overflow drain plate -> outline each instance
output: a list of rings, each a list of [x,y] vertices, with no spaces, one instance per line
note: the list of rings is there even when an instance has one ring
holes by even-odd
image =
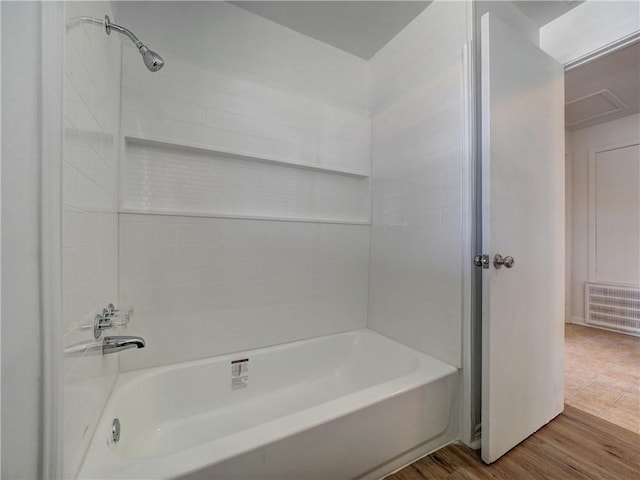
[[[118,418],[114,418],[112,424],[112,440],[115,444],[116,443],[118,442],[120,438],[121,428],[120,422]]]

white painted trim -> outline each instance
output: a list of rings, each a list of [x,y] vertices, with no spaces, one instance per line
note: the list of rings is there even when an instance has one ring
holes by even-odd
[[[572,226],[573,210],[573,158],[572,153],[567,151],[566,140],[565,138],[565,311],[565,323],[571,323],[572,309],[572,299],[571,292],[573,277],[573,272],[572,268],[573,260],[573,230]]]
[[[640,138],[636,140],[628,140],[624,142],[608,145],[593,147],[588,150],[588,189],[587,193],[588,203],[588,282],[598,282],[597,271],[597,246],[596,231],[597,225],[596,202],[596,154],[640,144]]]
[[[637,1],[613,1],[589,0],[540,28],[540,42],[541,48],[562,63],[573,68],[590,61],[616,49],[629,44],[640,30],[640,11]]]
[[[640,31],[630,34],[608,44],[604,45],[600,48],[574,59],[569,61],[564,64],[565,68],[565,72],[572,70],[590,62],[607,56],[640,41]]]
[[[596,149],[589,149],[589,156],[587,177],[588,179],[587,199],[588,225],[588,234],[587,238],[588,252],[588,274],[587,279],[592,282],[597,280],[596,261],[596,217],[596,200],[595,196],[596,186],[595,163]]]
[[[62,478],[63,421],[63,342],[62,309],[61,248],[61,238],[63,131],[64,29],[64,4],[60,2],[43,2],[41,17],[41,122],[41,154],[40,231],[41,295],[42,355],[42,395],[41,472],[42,478]]]
[[[2,210],[1,205],[1,181],[0,183],[0,240],[2,237],[2,229],[1,214]],[[1,466],[2,462],[2,450],[1,439],[2,435],[0,433],[0,473],[2,470]],[[2,26],[1,15],[2,9],[0,6],[0,52],[1,50],[1,24]],[[1,313],[2,309],[0,307],[0,333],[2,330],[2,326]],[[0,153],[1,151],[2,139],[1,128],[0,129]],[[0,157],[0,179],[1,177],[2,165],[1,154]],[[1,281],[1,274],[0,277],[0,298],[2,298],[1,295],[2,288]],[[0,373],[1,371],[1,357],[2,359],[1,351],[1,346],[0,348]],[[1,254],[0,256],[0,273],[2,270]],[[1,404],[1,399],[2,395],[0,395],[0,412],[2,411]],[[2,431],[1,424],[1,414],[0,417],[0,432]],[[1,94],[0,94],[0,106],[2,105]],[[0,91],[2,91],[1,86],[1,78],[0,81]],[[0,381],[1,379],[1,372],[0,374]],[[1,65],[0,68],[1,71]],[[1,380],[0,383],[1,386]]]
[[[473,42],[469,41],[462,47],[461,77],[462,133],[461,137],[462,153],[461,163],[462,167],[461,210],[462,234],[462,290],[461,294],[462,314],[462,336],[461,413],[459,437],[466,445],[471,445],[475,440],[476,423],[480,420],[473,418],[473,389],[480,387],[473,382],[473,331],[474,305],[475,291],[478,287],[474,281],[474,267],[471,262],[476,253],[475,235],[476,223],[474,203],[477,183],[475,166],[476,158],[475,152],[476,130],[475,113],[474,48]]]

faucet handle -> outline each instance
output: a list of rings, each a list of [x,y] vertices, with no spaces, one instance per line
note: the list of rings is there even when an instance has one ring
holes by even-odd
[[[108,309],[104,308],[101,313],[97,314],[94,319],[94,337],[97,339],[101,336],[101,331],[109,328],[113,328],[112,320],[110,315]]]
[[[93,326],[95,340],[98,339],[101,335],[102,330],[122,326],[126,327],[129,322],[134,310],[133,307],[122,307],[118,309],[111,303],[94,317]],[[89,328],[92,326],[87,324],[84,328]]]
[[[109,304],[107,308],[108,315],[111,320],[112,326],[122,326],[126,327],[128,324],[134,311],[134,307],[121,307],[118,309],[115,308],[113,304]]]

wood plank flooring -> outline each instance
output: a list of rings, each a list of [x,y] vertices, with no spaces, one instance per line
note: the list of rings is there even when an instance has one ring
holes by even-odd
[[[480,460],[479,453],[462,445],[450,445],[422,459],[387,477],[386,480],[482,480],[487,479],[522,480],[636,480],[640,479],[640,436],[619,426],[567,405],[563,413],[489,467]]]

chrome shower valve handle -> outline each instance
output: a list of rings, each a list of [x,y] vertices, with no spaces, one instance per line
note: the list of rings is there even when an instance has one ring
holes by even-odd
[[[116,308],[111,302],[107,308],[107,314],[111,321],[112,326],[116,327],[121,326],[126,327],[128,324],[134,311],[134,307],[124,307]]]
[[[94,338],[97,339],[101,336],[101,331],[113,327],[112,321],[107,308],[104,308],[101,313],[96,314],[94,321]]]

